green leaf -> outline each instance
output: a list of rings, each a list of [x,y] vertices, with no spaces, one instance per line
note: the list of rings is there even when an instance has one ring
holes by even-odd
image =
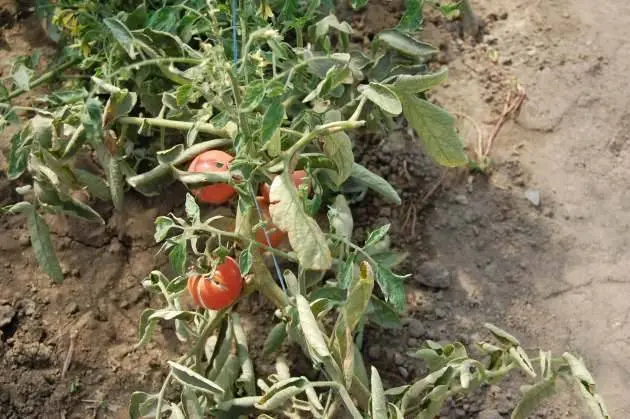
[[[404,116],[422,140],[424,144],[427,154],[440,164],[447,167],[454,167],[461,166],[467,163],[467,157],[464,151],[463,143],[455,131],[455,118],[441,108],[413,95],[407,94],[400,94],[399,96],[402,102]]]
[[[101,138],[103,135],[103,129],[101,109],[101,104],[99,100],[95,98],[91,98],[86,101],[84,113],[81,117],[81,121],[88,137]]]
[[[395,92],[386,85],[374,82],[372,82],[368,85],[359,85],[358,88],[359,92],[387,113],[394,115],[399,115],[402,111],[402,105]]]
[[[353,179],[375,191],[388,202],[398,205],[402,203],[400,197],[396,191],[386,180],[372,172],[363,166],[355,162],[352,167],[351,175]]]
[[[300,325],[302,332],[307,343],[315,358],[320,360],[332,356],[329,350],[324,337],[311,310],[310,305],[306,299],[299,294],[296,299]]]
[[[31,203],[26,201],[22,201],[15,204],[3,207],[0,207],[0,214],[8,213],[9,214],[21,214],[25,213],[28,214],[34,210]]]
[[[173,268],[177,274],[183,275],[186,271],[187,253],[187,243],[185,239],[182,239],[177,242],[171,250],[169,254],[169,260]]]
[[[135,59],[136,55],[134,45],[134,38],[131,32],[121,21],[116,18],[106,18],[102,21],[110,31],[114,37],[114,38],[127,53],[131,59]]]
[[[200,209],[194,197],[190,193],[186,193],[185,210],[187,216],[191,223],[198,223],[200,220]]]
[[[254,245],[250,244],[247,248],[243,250],[239,256],[239,266],[242,277],[246,275],[251,271],[253,263],[253,257],[252,253],[254,252]]]
[[[415,382],[410,386],[407,389],[404,394],[400,403],[403,414],[408,406],[424,395],[426,391],[433,388],[436,383],[444,378],[448,378],[452,373],[451,367],[444,367],[439,370],[434,372]]]
[[[404,74],[397,76],[393,84],[386,85],[397,92],[410,95],[420,93],[440,84],[442,82],[448,78],[448,71],[447,67],[443,67],[436,72],[427,74],[420,74],[414,75]]]
[[[356,255],[351,255],[345,262],[343,266],[339,271],[337,277],[338,283],[340,288],[344,289],[348,288],[352,284],[354,277],[354,271],[356,259]]]
[[[362,318],[369,304],[374,285],[374,275],[371,266],[366,262],[360,263],[360,271],[358,281],[354,282],[348,291],[347,301],[342,310],[346,321],[346,325],[352,333]]]
[[[176,310],[169,308],[152,311],[154,312],[149,315],[148,320],[149,322],[162,319],[169,321],[177,319],[186,320],[191,320],[194,315],[192,312],[179,310]]]
[[[372,310],[370,311],[368,317],[370,321],[384,328],[395,329],[400,329],[402,326],[398,313],[394,310],[392,306],[381,300],[373,296],[372,295],[371,302]]]
[[[358,10],[361,9],[367,5],[368,1],[369,0],[351,0],[351,5],[354,10]]]
[[[555,391],[555,377],[541,381],[531,386],[528,386],[521,399],[511,414],[511,419],[527,419],[544,400],[552,396]]]
[[[267,356],[277,351],[282,344],[285,340],[287,336],[286,329],[286,325],[283,323],[279,323],[273,327],[266,339],[263,348],[263,356]]]
[[[60,264],[55,252],[48,226],[42,217],[34,209],[28,213],[27,223],[33,249],[37,261],[41,268],[52,278],[57,282],[62,282],[64,278]]]
[[[316,221],[305,213],[302,201],[298,196],[294,183],[290,178],[288,172],[284,172],[273,180],[270,190],[270,213],[273,223],[281,230],[287,232],[291,246],[297,254],[300,263],[304,269],[321,271],[330,269],[332,262],[332,256],[328,246],[326,238]]]
[[[271,104],[266,110],[263,118],[261,135],[263,144],[265,144],[269,142],[280,127],[285,114],[284,108],[279,100],[274,100]]]
[[[155,220],[155,229],[154,238],[157,244],[158,243],[164,240],[168,234],[170,229],[175,226],[175,223],[170,217],[160,216]]]
[[[74,169],[74,173],[79,183],[87,188],[87,191],[93,196],[101,200],[106,201],[110,200],[110,192],[108,186],[101,177],[85,170],[79,169]]]
[[[113,157],[109,160],[108,175],[109,190],[110,192],[112,201],[116,209],[120,211],[123,209],[124,201],[124,184],[125,186],[124,175],[121,166],[121,161],[119,157]]]
[[[392,304],[394,308],[400,311],[404,310],[406,298],[404,286],[404,276],[394,274],[391,270],[379,265],[376,268],[376,280],[387,301]]]
[[[22,141],[21,133],[18,132],[11,137],[10,144],[10,150],[8,158],[7,178],[10,180],[14,180],[20,177],[26,169],[28,160],[29,147],[25,147]]]
[[[371,232],[365,242],[364,247],[369,247],[374,245],[382,241],[387,235],[390,229],[391,224],[387,224],[382,226]]]
[[[370,381],[371,385],[371,419],[388,419],[387,409],[386,402],[383,385],[379,374],[376,368],[373,365],[371,368],[371,377]]]
[[[328,216],[329,222],[333,232],[337,235],[342,237],[347,240],[350,240],[352,235],[354,225],[353,222],[352,214],[347,201],[343,194],[340,194],[335,197],[334,203],[329,207]]]
[[[168,363],[171,368],[171,372],[177,381],[184,385],[189,386],[196,390],[215,395],[222,395],[225,391],[215,383],[190,369],[182,365],[169,360]]]
[[[420,30],[424,19],[423,12],[424,0],[406,0],[405,5],[405,10],[396,28],[399,30],[406,32],[412,32]]]
[[[263,81],[256,81],[249,83],[246,87],[241,105],[241,109],[240,111],[245,113],[250,112],[257,108],[262,102],[265,97],[265,85]]]

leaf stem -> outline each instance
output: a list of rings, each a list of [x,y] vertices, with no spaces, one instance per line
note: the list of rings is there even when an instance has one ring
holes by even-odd
[[[216,128],[213,124],[207,123],[201,123],[185,121],[180,121],[161,118],[147,118],[126,116],[118,118],[117,122],[123,124],[127,124],[140,126],[144,124],[148,125],[152,127],[167,128],[179,130],[189,130],[196,125],[199,132],[216,136],[217,137],[231,137],[229,130],[222,128]]]

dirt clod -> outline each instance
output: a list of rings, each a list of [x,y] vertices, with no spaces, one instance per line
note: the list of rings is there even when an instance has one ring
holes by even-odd
[[[431,288],[440,289],[446,289],[451,287],[453,279],[450,271],[438,261],[430,261],[422,264],[419,268],[417,274],[412,278],[416,284]]]

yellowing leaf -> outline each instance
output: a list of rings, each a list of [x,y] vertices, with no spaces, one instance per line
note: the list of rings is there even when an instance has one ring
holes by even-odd
[[[336,172],[332,171],[328,171],[335,184],[340,185],[348,179],[352,173],[354,162],[354,156],[352,150],[352,143],[346,132],[340,131],[324,138],[323,150],[327,157],[334,162],[337,168]],[[326,114],[325,119],[327,123],[341,120],[341,114],[337,111],[331,111]]]
[[[297,191],[286,170],[273,180],[270,190],[270,213],[273,223],[280,229],[288,233],[290,244],[297,254],[300,263],[305,270],[329,270],[332,264],[332,257],[324,234],[315,220],[306,214],[302,202],[297,195]]]

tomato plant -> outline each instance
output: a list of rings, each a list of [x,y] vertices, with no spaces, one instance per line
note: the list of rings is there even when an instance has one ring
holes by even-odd
[[[177,361],[168,361],[169,373],[159,393],[133,393],[129,417],[265,417],[294,416],[333,417],[340,408],[353,418],[435,417],[446,399],[519,369],[539,380],[527,390],[513,417],[526,417],[543,395],[551,394],[558,377],[576,382],[598,418],[606,413],[592,379],[579,360],[567,354],[557,358],[541,351],[537,370],[517,339],[496,327],[488,326],[495,340],[481,345],[482,359],[471,359],[462,345],[429,342],[416,353],[426,360],[432,373],[408,386],[385,390],[377,370],[365,366],[360,349],[364,326],[369,323],[382,327],[400,327],[399,315],[405,307],[405,276],[395,272],[400,257],[389,249],[389,224],[373,230],[362,244],[353,241],[353,218],[344,189],[350,182],[354,190],[375,192],[392,204],[402,203],[396,190],[384,179],[355,162],[349,130],[386,131],[400,117],[416,132],[427,154],[444,167],[462,166],[468,162],[451,115],[425,98],[424,93],[447,77],[446,69],[428,70],[437,49],[413,36],[421,21],[422,1],[409,1],[398,27],[379,33],[365,50],[349,43],[353,27],[334,16],[331,2],[311,0],[228,2],[215,0],[111,2],[57,0],[49,9],[66,45],[64,64],[51,70],[46,80],[69,64],[86,77],[71,78],[42,100],[42,107],[24,109],[7,102],[2,106],[5,123],[20,123],[17,113],[32,113],[12,140],[7,175],[15,180],[28,172],[33,183],[18,190],[26,199],[6,211],[26,212],[36,257],[46,272],[59,281],[63,278],[41,212],[63,213],[103,223],[102,215],[75,195],[79,191],[123,209],[125,192],[129,187],[147,196],[159,195],[176,180],[191,190],[184,203],[185,217],[172,214],[156,218],[155,238],[169,258],[174,272],[170,278],[158,270],[150,273],[142,285],[163,299],[164,308],[144,310],[139,322],[140,345],[148,341],[160,320],[172,321],[186,351]],[[238,299],[259,291],[275,308],[276,325],[269,332],[263,356],[276,355],[277,374],[257,379],[238,311]],[[298,347],[320,373],[317,381],[292,376],[280,353],[284,343]],[[224,216],[205,217],[199,203],[226,204],[230,201],[235,227],[225,228]],[[177,397],[165,397],[174,382],[181,386]],[[20,86],[1,96],[7,101],[19,94]],[[367,1],[351,1],[353,7],[363,7]],[[190,308],[187,293],[197,303]],[[287,247],[278,246],[286,235]]]

